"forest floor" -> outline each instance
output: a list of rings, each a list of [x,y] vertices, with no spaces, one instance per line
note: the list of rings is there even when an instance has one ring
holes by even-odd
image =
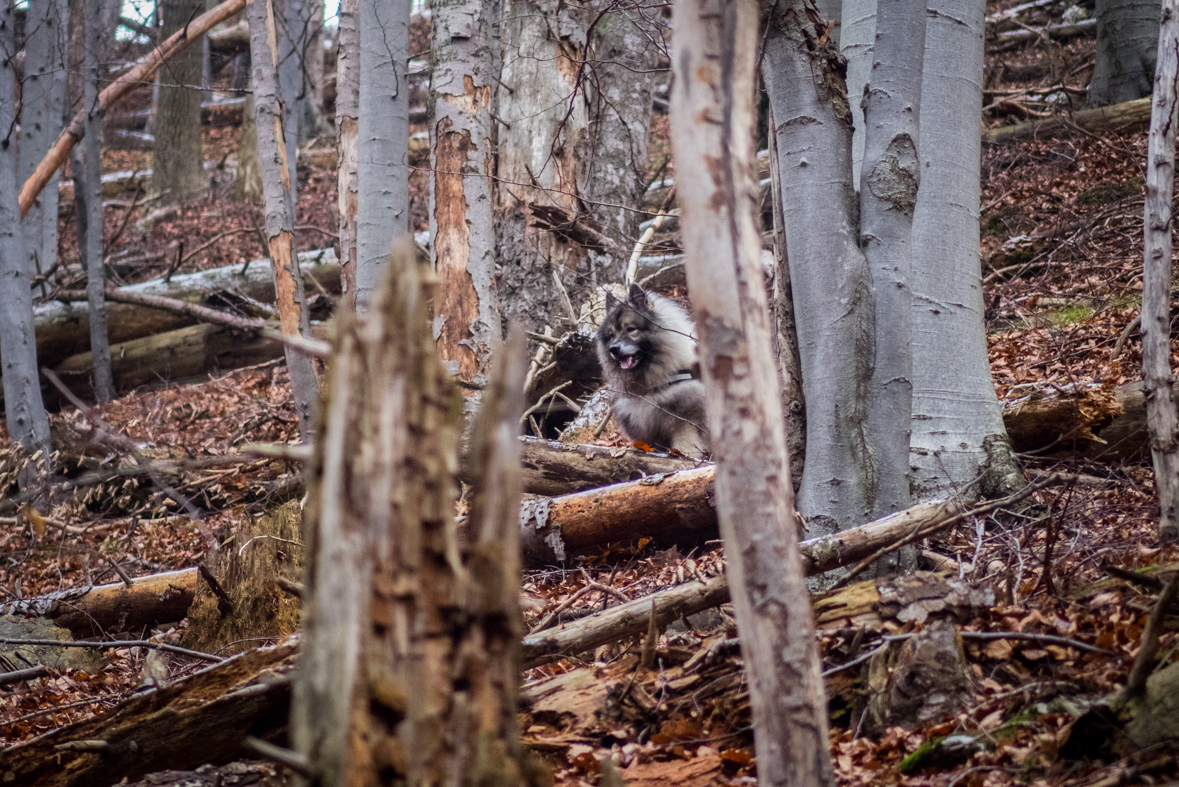
[[[1123,686],[1155,596],[1149,587],[1111,580],[1111,568],[1132,571],[1179,561],[1179,548],[1157,544],[1157,506],[1150,464],[1103,464],[1060,453],[1020,457],[1029,471],[1064,470],[1087,480],[1042,491],[1030,512],[965,523],[928,541],[923,549],[946,557],[970,583],[994,588],[998,605],[964,624],[965,631],[1052,634],[1097,647],[1104,653],[1022,639],[968,640],[964,650],[976,689],[973,703],[952,719],[868,738],[852,698],[865,679],[857,669],[836,670],[828,677],[832,748],[840,785],[1114,785],[1179,780],[1179,745],[1123,759],[1066,759],[1061,752],[1073,717],[1065,699],[1098,699]],[[1147,138],[1145,128],[1119,134],[1098,131],[983,148],[982,238],[983,274],[991,365],[999,399],[1012,399],[1032,385],[1096,382],[1111,387],[1140,378],[1140,343],[1136,334],[1117,342],[1136,315],[1141,296],[1143,177]],[[245,443],[291,441],[298,434],[284,368],[277,361],[194,383],[164,384],[133,393],[94,411],[153,459],[177,459],[183,468],[175,487],[209,514],[198,523],[138,478],[115,478],[79,486],[47,514],[51,527],[25,516],[0,521],[0,601],[116,579],[116,566],[134,576],[194,565],[239,522],[273,505],[299,467],[278,459],[212,468],[201,461],[237,454]],[[630,784],[752,784],[756,774],[748,700],[731,618],[722,610],[671,629],[660,639],[661,668],[635,681],[638,640],[598,651],[591,663],[567,660],[530,670],[525,677],[524,741],[550,765],[559,784],[599,784],[602,758],[612,757]],[[116,284],[263,258],[260,209],[231,201],[224,190],[139,227],[153,206],[132,195],[106,211],[108,268]],[[562,607],[562,621],[720,569],[723,552],[715,541],[693,551],[661,550],[643,542],[611,545],[569,567],[525,575],[527,627]],[[18,742],[101,712],[137,690],[146,653],[135,648],[106,651],[106,665],[93,673],[74,670],[0,688],[0,745]],[[988,54],[984,123],[992,127],[1080,104],[1092,68],[1094,41],[1083,37],[1064,44],[1048,41]],[[71,408],[52,415],[56,444],[70,460],[66,476],[127,466],[131,459],[99,436],[88,416]],[[335,174],[331,166],[299,166],[299,249],[332,245],[335,237]],[[966,734],[983,745],[979,751],[924,773],[907,772],[902,762],[932,738]],[[80,285],[72,210],[63,210],[60,228],[61,285]],[[821,634],[824,669],[832,670],[856,657],[845,631]],[[236,148],[236,128],[206,129],[205,161],[222,162]],[[151,153],[115,150],[103,161],[107,172],[150,169]],[[666,122],[653,123],[652,167],[665,165]],[[1169,662],[1179,650],[1179,626],[1172,617],[1159,650]],[[416,174],[415,229],[425,229],[424,178]],[[556,681],[569,688],[555,709],[543,689]],[[170,679],[201,666],[170,656]],[[611,686],[638,685],[627,702],[606,697]],[[186,625],[158,636],[179,643]]]

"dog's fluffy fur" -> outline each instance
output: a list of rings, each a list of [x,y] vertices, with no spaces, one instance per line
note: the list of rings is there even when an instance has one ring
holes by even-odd
[[[613,412],[618,425],[628,438],[642,442],[659,451],[676,450],[694,458],[708,454],[709,444],[705,390],[694,371],[698,368],[694,324],[686,312],[668,299],[644,291],[632,284],[627,300],[621,302],[608,293],[606,301],[606,318],[598,333],[598,355],[607,387],[611,391]]]

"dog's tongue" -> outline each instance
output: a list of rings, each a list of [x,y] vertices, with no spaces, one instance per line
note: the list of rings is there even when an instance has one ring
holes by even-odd
[[[625,370],[632,368],[635,362],[635,356],[625,356],[620,362],[620,367]]]

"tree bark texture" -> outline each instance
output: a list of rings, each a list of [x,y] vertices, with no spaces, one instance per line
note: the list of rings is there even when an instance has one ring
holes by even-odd
[[[306,581],[303,669],[296,690],[292,722],[294,746],[314,763],[324,785],[365,784],[401,779],[411,784],[484,783],[510,777],[514,762],[514,683],[518,678],[518,572],[511,554],[519,485],[515,440],[520,416],[523,356],[517,339],[507,368],[491,383],[506,399],[488,393],[488,413],[495,421],[476,426],[475,462],[492,473],[475,482],[471,510],[473,530],[466,562],[453,520],[461,398],[438,358],[427,314],[436,279],[417,265],[409,240],[396,243],[385,281],[363,317],[345,315],[340,325],[310,473],[314,480],[306,506],[310,563]]]
[[[1165,8],[1167,4],[1158,0],[1097,0],[1095,10],[1097,25],[1097,51],[1094,69],[1089,88],[1088,103],[1095,108],[1142,98],[1150,95],[1155,78],[1156,60],[1160,29],[1160,7]]]
[[[281,728],[286,723],[292,677],[296,664],[296,642],[290,641],[277,646],[259,649],[206,668],[167,685],[142,691],[110,710],[0,751],[5,770],[5,783],[14,787],[84,787],[137,779],[158,770],[193,768],[207,762],[240,756],[242,741],[250,734],[264,736]]]
[[[672,59],[671,139],[681,206],[687,277],[701,342],[701,365],[709,402],[709,423],[716,470],[718,511],[752,706],[761,785],[834,785],[828,740],[826,705],[808,593],[798,550],[783,417],[771,347],[768,308],[760,262],[761,239],[757,223],[756,153],[753,136],[759,6],[756,0],[676,0]]]
[[[359,181],[359,202],[357,224],[357,247],[358,253],[356,299],[357,308],[365,308],[372,299],[388,258],[391,241],[410,230],[408,147],[409,86],[406,77],[408,60],[410,0],[360,0],[360,57],[358,177]]]
[[[531,437],[524,437],[521,446],[521,459],[525,474],[525,491],[535,495],[558,496],[694,468],[695,463],[691,460],[632,449],[607,448],[603,446],[568,444]],[[468,474],[464,463],[464,480]]]
[[[870,517],[874,519],[907,508],[910,500],[909,458],[912,404],[911,301],[911,231],[920,178],[918,148],[921,84],[926,18],[926,0],[877,0],[872,65],[864,101],[864,155],[860,186],[860,241],[871,276],[875,307],[875,353],[869,382],[867,427],[873,470],[870,480]]]
[[[170,202],[183,202],[200,195],[208,188],[209,182],[204,172],[201,127],[201,91],[194,88],[201,80],[201,49],[190,47],[172,59],[162,73],[154,132],[155,140],[153,163],[152,190],[157,194],[169,193],[163,198]],[[180,31],[204,9],[204,0],[164,0],[159,4],[163,22],[162,36],[169,37]]]
[[[983,5],[975,0],[930,0],[921,97],[921,185],[915,209],[912,236],[913,423],[911,459],[917,493],[922,499],[973,481],[985,459],[984,440],[990,436],[1006,439],[990,372],[985,336],[979,254],[979,210],[981,79],[983,71]]]
[[[284,91],[280,91],[278,38],[273,0],[254,0],[248,4],[257,137],[266,219],[266,233],[275,281],[276,303],[284,336],[307,336],[309,327],[303,283],[294,246],[294,162],[290,157],[290,146],[284,143]],[[288,345],[285,350],[293,397],[299,417],[301,436],[306,443],[311,433],[311,422],[318,394],[318,385],[311,359]]]
[[[258,203],[262,200],[263,192],[258,152],[255,101],[252,90],[252,83],[247,83],[252,92],[247,97],[241,125],[238,134],[238,143],[236,153],[237,165],[233,190],[233,198],[240,202]]]
[[[338,13],[336,111],[339,254],[343,273],[342,280],[346,306],[355,308],[357,252],[358,176],[358,119],[360,72],[360,57],[359,0],[342,0]]]
[[[304,21],[302,11],[306,0],[267,0],[274,5],[274,22],[276,31],[278,86],[282,116],[286,159],[291,185],[292,205],[297,204],[297,147],[304,81],[304,73],[301,44]]]
[[[35,343],[30,264],[23,250],[24,240],[20,222],[16,178],[17,146],[13,137],[17,125],[15,9],[12,3],[5,3],[0,10],[0,129],[4,129],[5,136],[0,145],[0,372],[3,387],[7,428],[11,439],[19,443],[28,458],[41,453],[41,461],[47,465],[50,454],[49,426],[41,395]],[[34,480],[35,474],[27,471],[20,479],[23,487]]]
[[[876,23],[878,0],[844,0],[841,4],[841,21],[838,47],[847,62],[846,71],[846,90],[849,107],[853,117],[852,156],[852,174],[855,187],[860,189],[865,146],[864,90],[868,85],[874,63],[873,53],[876,35]]]
[[[183,30],[154,48],[129,71],[117,78],[100,92],[99,101],[102,113],[107,111],[115,102],[154,77],[161,65],[184,50],[214,26],[240,12],[246,6],[246,0],[226,0],[220,5],[197,18]],[[87,110],[84,106],[73,118],[67,128],[60,134],[52,147],[21,187],[20,204],[22,216],[26,214],[33,202],[67,159],[70,151],[84,136]]]
[[[327,128],[323,105],[323,89],[325,80],[324,33],[325,0],[303,0],[303,18],[300,60],[302,64],[303,82],[300,105],[301,111],[298,127],[301,140],[313,140]]]
[[[579,170],[578,153],[584,143],[588,120],[585,105],[578,93],[585,48],[586,22],[580,15],[584,9],[552,0],[509,0],[504,5],[502,36],[503,64],[497,98],[501,123],[498,138],[498,185],[495,196],[498,221],[496,244],[500,273],[498,281],[501,318],[517,318],[529,331],[540,332],[550,325],[558,335],[576,319],[562,305],[562,289],[573,304],[580,304],[593,285],[589,260],[581,246],[561,235],[534,227],[533,207],[555,207],[573,214],[578,213],[577,175]]]
[[[114,398],[114,386],[111,368],[105,304],[105,272],[103,256],[103,218],[101,146],[101,114],[99,103],[100,59],[104,41],[100,6],[92,2],[84,2],[85,41],[83,65],[83,99],[86,112],[85,180],[87,217],[85,236],[79,238],[79,248],[85,247],[84,259],[86,264],[94,397],[99,404],[105,404]]]
[[[68,630],[78,639],[103,635],[107,632],[131,631],[179,621],[185,618],[196,593],[198,568],[188,568],[134,579],[129,589],[124,582],[55,592],[47,595],[0,604],[0,615],[14,615],[28,617],[43,617]]]
[[[1144,284],[1141,314],[1144,391],[1147,409],[1147,423],[1160,507],[1159,533],[1163,541],[1179,540],[1179,422],[1171,390],[1171,331],[1170,294],[1172,283],[1172,201],[1174,188],[1176,123],[1179,119],[1176,88],[1179,81],[1179,5],[1173,0],[1164,0],[1158,47],[1158,77],[1155,81],[1151,127],[1148,139],[1144,217]]]
[[[799,510],[819,532],[829,533],[870,520],[872,461],[866,434],[868,385],[875,350],[871,275],[861,248],[851,209],[856,203],[851,166],[852,112],[838,68],[838,53],[823,38],[825,29],[812,8],[800,0],[767,4],[767,25],[762,71],[774,118],[783,208],[782,218],[788,252],[806,404],[806,463],[798,499]]]
[[[17,165],[17,185],[22,184],[32,173],[61,131],[63,120],[66,74],[66,39],[68,23],[68,0],[34,0],[29,7],[25,46],[25,77],[21,87],[21,118],[20,159]],[[25,255],[30,273],[50,270],[57,258],[58,228],[57,218],[59,197],[56,174],[47,186],[49,190],[34,202],[22,223]]]
[[[666,33],[657,10],[638,5],[614,7],[594,22],[589,47],[583,94],[587,109],[587,130],[579,156],[578,193],[591,218],[618,248],[629,250],[637,241],[639,224],[645,217],[641,210],[645,194],[649,131],[655,85],[664,75],[658,70]],[[592,276],[599,284],[622,283],[626,259],[620,255],[589,249]]]
[[[501,326],[495,280],[495,217],[493,212],[495,165],[495,84],[501,65],[498,39],[500,3],[493,0],[437,0],[432,7],[432,78],[430,91],[431,181],[431,224],[435,270],[440,279],[439,300],[435,304],[439,352],[446,368],[463,383],[479,386],[486,384],[492,347],[499,345]],[[465,405],[474,411],[479,407],[476,387]]]

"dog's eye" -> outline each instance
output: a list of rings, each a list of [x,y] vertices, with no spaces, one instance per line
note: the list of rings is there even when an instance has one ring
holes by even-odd
[[[627,330],[629,334],[634,335],[639,333],[639,328],[637,327],[631,327]]]

